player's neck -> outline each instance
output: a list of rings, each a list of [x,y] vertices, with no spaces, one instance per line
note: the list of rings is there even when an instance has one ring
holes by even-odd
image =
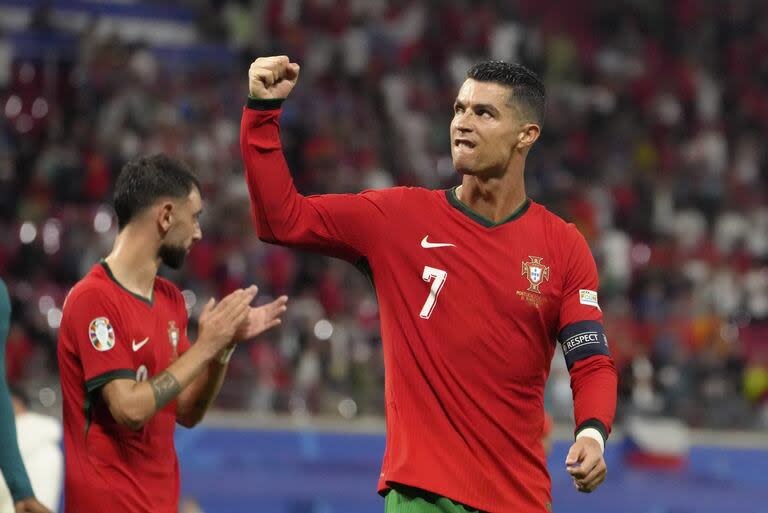
[[[465,175],[462,180],[462,184],[456,190],[457,197],[463,204],[484,217],[496,223],[506,219],[520,208],[527,199],[523,179],[512,180],[510,176],[506,175],[500,178],[495,178],[484,180],[476,176]]]
[[[126,226],[117,236],[112,251],[105,259],[114,277],[120,284],[131,292],[146,298],[151,298],[155,279],[159,266],[159,260],[155,251],[148,251],[152,246],[150,241],[143,241],[133,231],[131,226]]]

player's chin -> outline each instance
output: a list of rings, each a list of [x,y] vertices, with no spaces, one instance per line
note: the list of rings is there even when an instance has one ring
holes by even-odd
[[[458,173],[462,175],[475,176],[479,176],[484,173],[480,170],[479,170],[477,166],[469,165],[463,165],[459,164],[454,166]]]
[[[459,173],[463,175],[474,175],[478,174],[475,159],[469,157],[465,155],[453,155],[453,165],[455,170]]]

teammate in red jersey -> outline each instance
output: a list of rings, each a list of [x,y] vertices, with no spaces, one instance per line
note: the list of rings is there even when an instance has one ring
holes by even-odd
[[[371,273],[379,301],[385,368],[387,443],[379,484],[387,512],[482,511],[506,513],[542,513],[551,509],[550,483],[541,437],[544,426],[543,394],[551,359],[559,339],[570,371],[575,405],[576,433],[565,463],[579,491],[592,492],[606,477],[603,448],[615,414],[617,377],[601,322],[597,270],[586,242],[577,229],[527,198],[522,177],[527,153],[539,136],[546,94],[537,76],[522,66],[489,61],[473,66],[457,95],[450,131],[453,164],[462,177],[460,186],[443,191],[401,187],[360,193],[304,197],[296,192],[281,149],[278,120],[281,104],[298,81],[299,65],[282,56],[255,59],[249,71],[249,97],[242,119],[241,144],[256,229],[263,240],[346,259]]]
[[[173,439],[175,423],[190,427],[200,421],[219,391],[235,341],[248,339],[278,324],[288,298],[282,297],[258,309],[249,306],[256,293],[256,287],[237,290],[216,304],[212,298],[201,311],[197,343],[191,346],[187,338],[187,314],[184,300],[177,287],[156,274],[161,263],[179,269],[191,245],[202,237],[198,219],[201,212],[200,184],[184,164],[162,155],[133,160],[124,167],[115,186],[115,206],[120,230],[111,253],[74,286],[66,299],[59,333],[58,356],[62,388],[66,463],[65,486],[65,510],[71,513],[178,513],[179,472]]]

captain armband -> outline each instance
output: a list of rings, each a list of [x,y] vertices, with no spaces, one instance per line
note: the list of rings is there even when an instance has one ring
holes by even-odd
[[[559,342],[560,342],[568,369],[570,370],[577,361],[597,355],[602,355],[609,356],[608,344],[606,335],[602,324],[598,321],[587,320],[570,324],[562,329],[558,337]]]

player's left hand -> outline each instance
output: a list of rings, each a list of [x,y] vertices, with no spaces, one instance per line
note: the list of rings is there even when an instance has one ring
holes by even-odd
[[[569,451],[565,462],[567,472],[572,476],[574,484],[577,490],[584,493],[590,493],[596,489],[605,479],[607,474],[607,468],[599,442],[589,437],[581,437],[571,447]]]
[[[246,318],[238,327],[233,338],[233,342],[239,342],[253,338],[281,323],[280,317],[287,309],[288,296],[281,296],[270,303],[257,307],[251,307]]]
[[[51,513],[51,511],[43,505],[36,499],[33,497],[29,497],[19,501],[15,503],[15,513]]]

